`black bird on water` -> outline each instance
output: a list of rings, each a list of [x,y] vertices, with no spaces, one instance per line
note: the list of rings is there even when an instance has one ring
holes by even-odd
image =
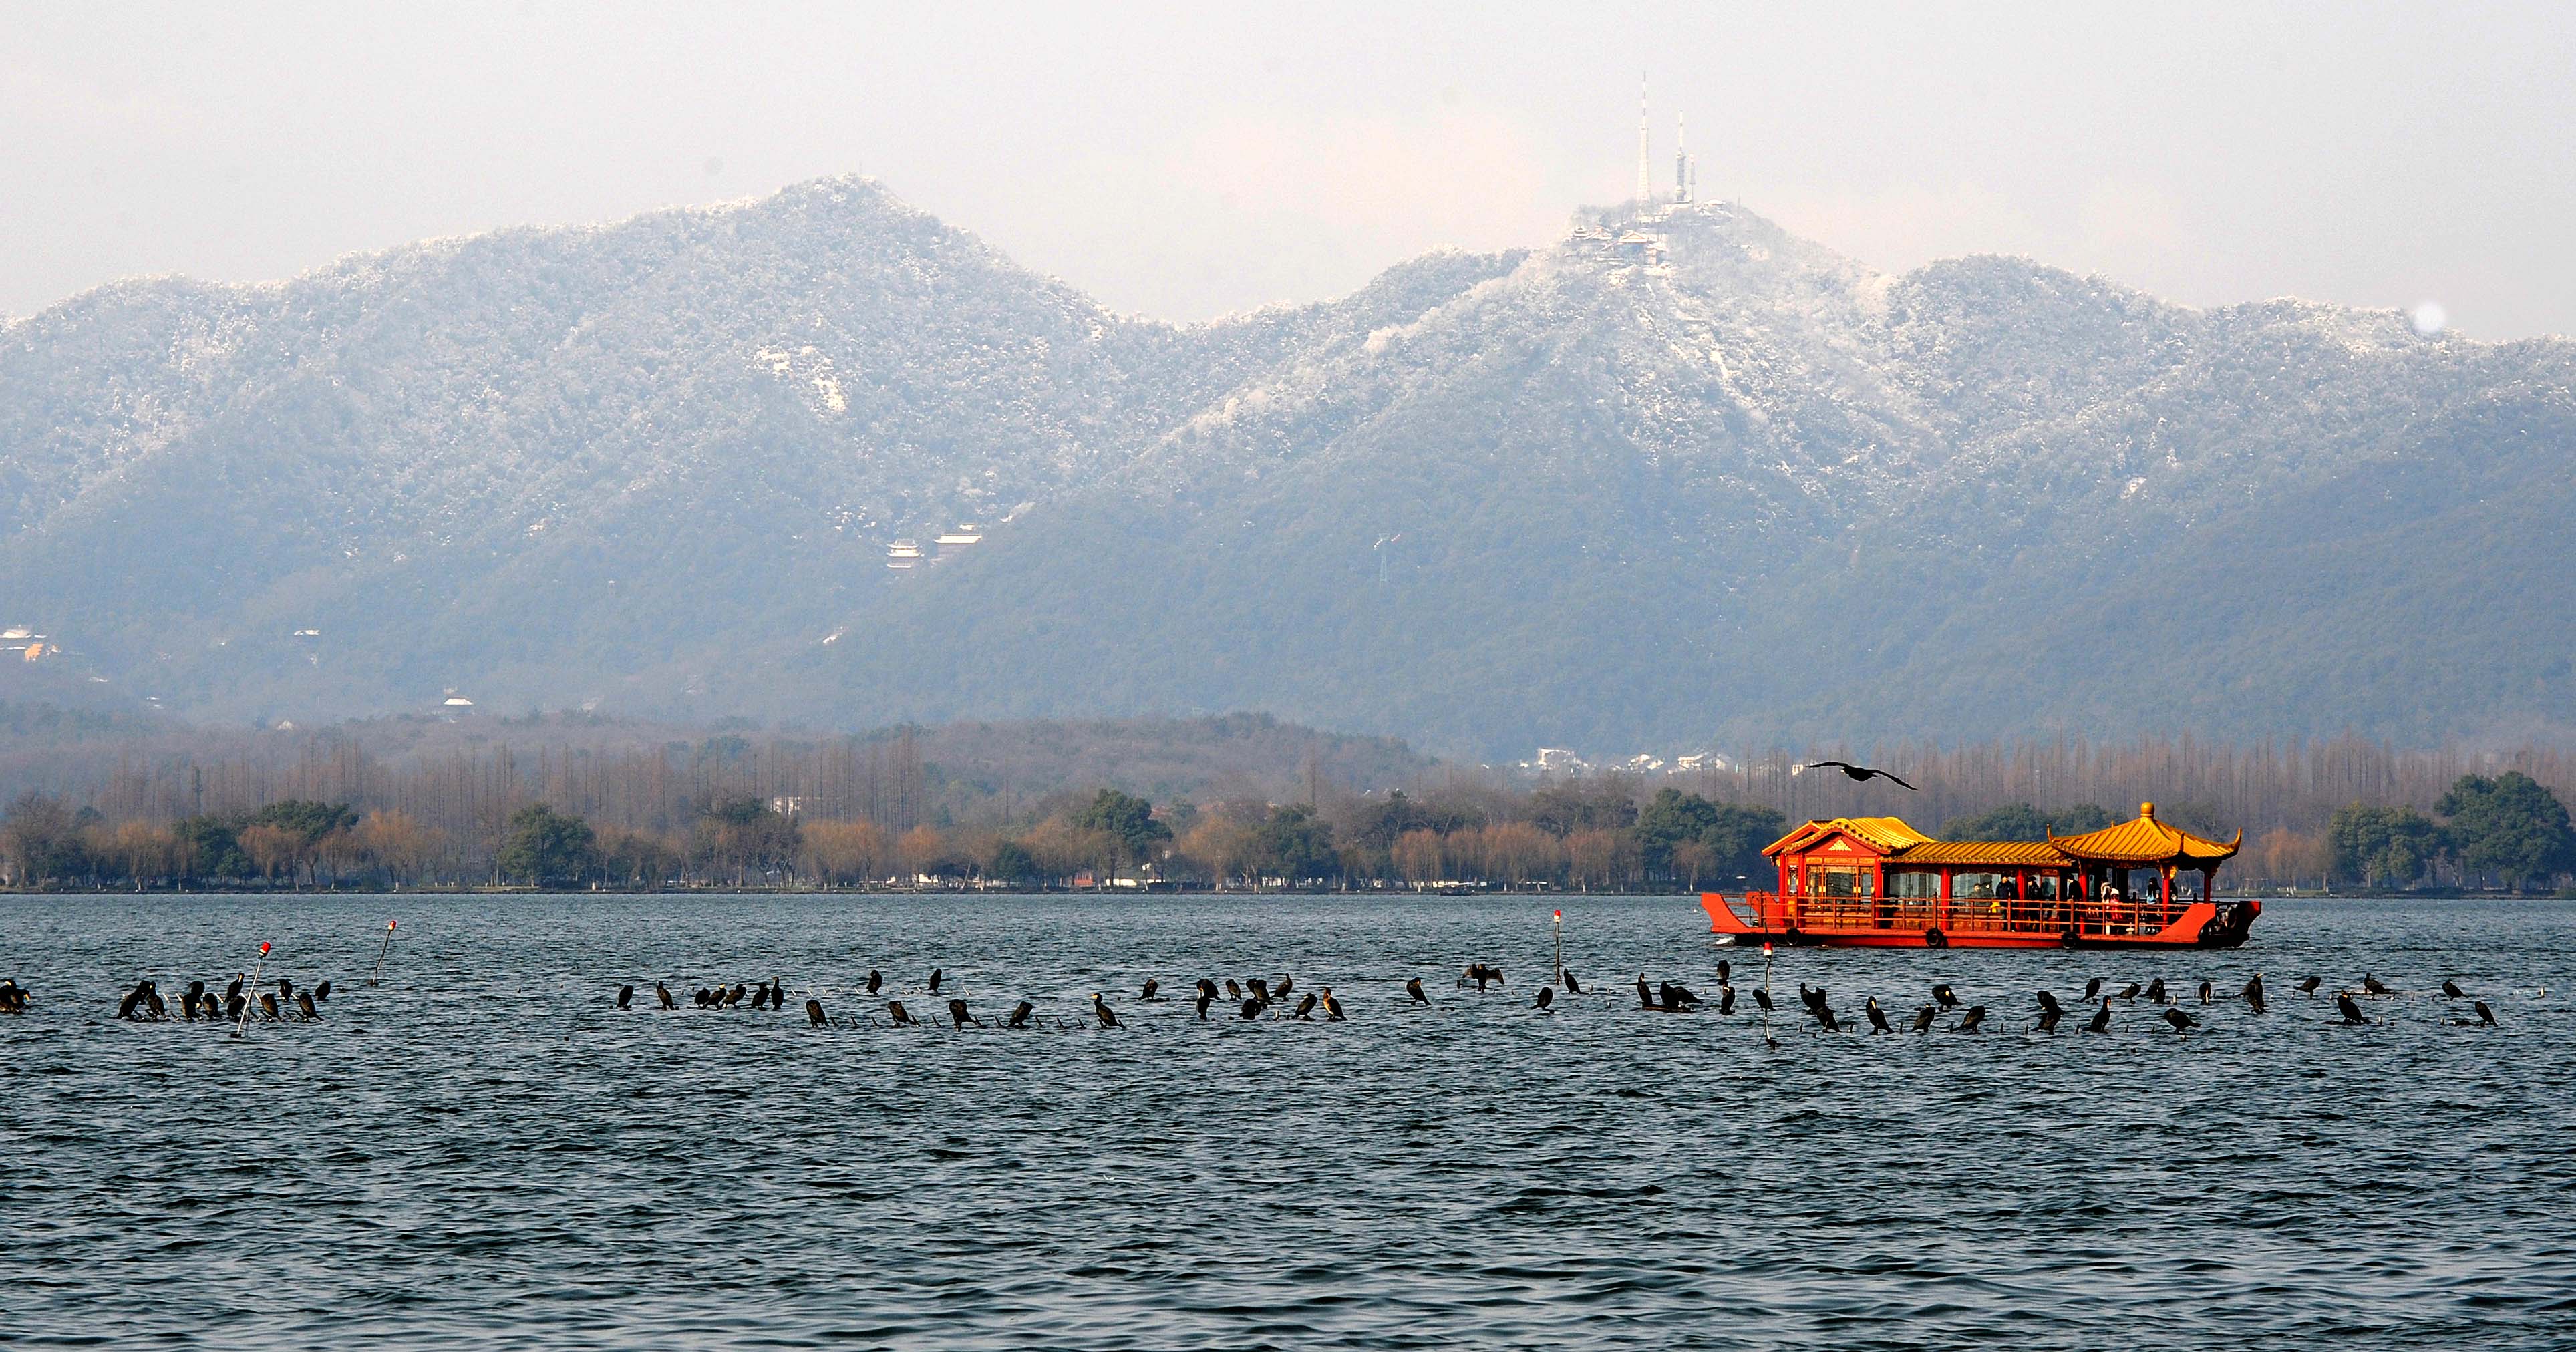
[[[2492,1010],[2484,1000],[2473,1000],[2473,1007],[2479,1019],[2481,1026],[2492,1026],[2496,1025],[2496,1018]]]
[[[1119,1026],[1117,1017],[1100,993],[1095,992],[1093,996],[1093,1008],[1098,1026],[1104,1029],[1112,1029]]]
[[[194,1021],[198,1016],[198,1006],[202,1000],[208,1007],[206,1011],[209,1016],[213,1015],[212,1000],[208,999],[203,981],[192,981],[183,995],[183,1011],[187,1020]],[[5,1003],[7,997],[5,988],[0,988],[0,1003]]]
[[[1417,977],[1408,979],[1405,985],[1405,989],[1412,1002],[1416,1004],[1427,1005],[1432,1002],[1423,990],[1420,979]]]
[[[2293,987],[2303,994],[2313,998],[2323,982],[2320,976],[2312,975]]]
[[[2035,992],[2037,1002],[2045,1014],[2062,1016],[2064,1010],[2051,992],[2043,989]]]
[[[1650,1010],[1656,1008],[1655,998],[1644,973],[1640,972],[1636,980],[1636,989],[1641,1008]]]
[[[873,968],[868,973],[865,987],[867,995],[873,997],[880,993],[882,985],[882,979],[881,972]]]
[[[1336,1022],[1345,1020],[1345,1013],[1343,1007],[1329,986],[1322,988],[1321,994],[1327,1020]]]
[[[968,1003],[962,998],[952,998],[947,1001],[948,1012],[952,1020],[952,1027],[961,1030],[967,1023],[974,1022],[981,1026],[979,1021],[972,1019],[969,1013]]]
[[[2131,981],[2120,993],[2120,998],[2125,1000],[2134,1001],[2141,993],[2143,989],[2139,982]]]
[[[1272,993],[1274,999],[1283,1000],[1292,992],[1294,981],[1293,975],[1283,975],[1278,984],[1273,988]]]
[[[2062,1017],[2062,1009],[2052,1005],[2043,1009],[2034,1027],[2036,1032],[2053,1034],[2058,1023]]]
[[[1471,963],[1463,975],[1463,981],[1474,981],[1480,994],[1484,991],[1488,983],[1505,984],[1504,975],[1501,969],[1484,963]]]
[[[1209,1008],[1216,997],[1212,986],[1203,985],[1196,1002],[1196,1013],[1200,1021],[1207,1021]]]
[[[141,981],[120,1000],[117,1016],[120,1020],[136,1020],[150,986],[149,981]]]
[[[1910,791],[1915,790],[1915,786],[1891,772],[1838,760],[1818,760],[1792,765],[1791,772],[1793,777],[1811,769],[1831,768],[1840,770],[1852,781],[1865,782],[1873,778],[1884,778]]]
[[[167,1008],[163,999],[158,993],[156,984],[146,982],[145,1005],[154,1020],[166,1020]]]
[[[1688,988],[1675,983],[1665,982],[1658,986],[1661,1007],[1668,1012],[1693,1012],[1701,1002]]]
[[[259,995],[259,1003],[268,1021],[279,1021],[281,1017],[276,998],[273,994],[262,991]]]
[[[824,1027],[827,1022],[825,1009],[818,999],[807,998],[804,1007],[811,1027]]]
[[[890,1018],[894,1026],[915,1026],[918,1022],[908,1011],[900,1000],[888,1000],[887,1007]]]
[[[1767,988],[1755,987],[1752,993],[1757,1006],[1766,1014],[1772,1012],[1775,1007]]]
[[[1972,1005],[1966,1011],[1955,1031],[1973,1033],[1981,1031],[1981,1025],[1986,1014],[1986,1008],[1981,1005]]]
[[[2111,1021],[2110,1001],[2106,997],[2088,1024],[2088,1031],[2099,1034],[2108,1032]]]
[[[667,1010],[676,1009],[676,1001],[664,983],[657,979],[656,990],[661,1008]]]
[[[1945,1010],[1958,1007],[1959,1001],[1952,989],[1947,983],[1938,983],[1932,989],[1932,995],[1937,1005]]]
[[[1234,978],[1227,978],[1224,983],[1226,995],[1231,1000],[1239,1001],[1244,998],[1243,992]]]
[[[1559,974],[1566,991],[1570,994],[1583,994],[1582,989],[1570,969],[1561,969]]]
[[[626,1009],[630,1007],[635,989],[630,985],[621,985],[617,994],[615,1004],[618,1009]]]
[[[2246,1001],[2253,1013],[2260,1015],[2267,1011],[2261,974],[2258,970],[2248,981],[2240,992],[2241,997]]]
[[[1242,1002],[1239,1011],[1239,1015],[1242,1020],[1249,1021],[1259,1020],[1263,1006],[1259,1000],[1248,996]]]
[[[1024,1029],[1028,1027],[1030,1018],[1034,1010],[1033,1003],[1024,999],[1015,1006],[1007,1026],[1013,1029]]]
[[[2391,990],[2372,975],[2366,973],[2362,983],[2363,990],[2373,996],[2386,996],[2392,994]]]
[[[1543,1011],[1549,1010],[1553,1002],[1554,996],[1554,986],[1542,986],[1537,993],[1533,1008]]]
[[[2457,999],[2467,998],[2465,991],[2459,986],[2455,979],[2446,978],[2443,982],[2441,989],[2446,998]]]
[[[2164,1019],[2177,1034],[2182,1033],[2197,1025],[2197,1021],[2178,1008],[2168,1008],[2164,1013]]]
[[[942,969],[935,966],[928,978],[927,988],[929,992],[935,994],[939,991],[942,979]]]
[[[1910,1027],[1910,1031],[1917,1034],[1928,1032],[1933,1025],[1939,1011],[1937,1004],[1928,1004],[1920,1008]]]
[[[1872,1035],[1892,1033],[1893,1029],[1884,1012],[1872,996],[1865,1000],[1864,1012],[1872,1028]]]
[[[319,1017],[311,991],[297,993],[295,1003],[302,1020],[307,1022],[318,1021]]]
[[[2371,1022],[2363,1013],[2348,991],[2339,991],[2336,996],[2342,1023],[2348,1026],[2366,1024]]]
[[[15,982],[14,978],[0,979],[0,1013],[13,1014],[23,1013],[26,1007],[27,992]]]
[[[330,993],[331,983],[327,978],[316,985],[313,990],[314,999],[318,1003],[327,1002]]]
[[[1721,1015],[1730,1016],[1735,1012],[1736,989],[1728,984],[1721,984],[1719,1010]]]
[[[1252,997],[1265,1007],[1274,1001],[1265,978],[1247,978],[1246,985]]]
[[[1141,999],[1148,1002],[1155,1001],[1158,997],[1159,981],[1155,978],[1149,976],[1144,982],[1142,988]]]
[[[1309,992],[1300,999],[1293,1013],[1293,1017],[1300,1020],[1311,1020],[1312,1012],[1319,1001],[1315,993]],[[1542,996],[1547,993],[1543,989]]]
[[[1212,1000],[1218,993],[1217,987],[1212,980],[1202,977],[1197,980],[1196,988],[1202,998]]]
[[[747,987],[737,982],[725,995],[724,1004],[727,1008],[738,1007],[747,991]]]
[[[1731,983],[1731,965],[1728,960],[1722,959],[1717,964],[1717,975],[1719,984],[1723,986]]]
[[[2100,997],[2101,989],[2104,983],[2102,978],[2097,976],[2089,979],[2085,989],[2083,998],[2086,1003],[2091,1003]]]
[[[2145,993],[2150,1003],[2161,1005],[2169,1003],[2167,987],[2163,979],[2159,976],[2151,981]]]
[[[2205,978],[2199,985],[2197,993],[2199,1003],[2205,1006],[2213,1003],[2214,997],[2214,981]]]
[[[236,991],[227,1000],[224,1013],[225,1020],[237,1022],[244,1017],[247,1006],[246,996]]]

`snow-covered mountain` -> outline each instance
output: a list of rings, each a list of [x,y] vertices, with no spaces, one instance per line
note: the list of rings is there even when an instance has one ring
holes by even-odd
[[[1977,257],[1884,276],[1727,205],[1618,214],[1527,252],[1414,259],[1344,300],[1181,328],[1114,315],[856,179],[723,208],[662,213],[599,229],[508,232],[357,259],[275,286],[120,283],[0,329],[0,603],[114,688],[203,715],[300,718],[434,706],[452,689],[500,711],[583,705],[696,716],[735,711],[826,725],[1002,714],[1180,713],[1245,707],[1467,751],[2034,731],[2484,735],[2576,727],[2576,629],[2563,604],[2576,485],[2576,344],[2418,335],[2402,315],[2279,301],[2198,312],[2020,260]],[[925,562],[885,566],[905,538]]]

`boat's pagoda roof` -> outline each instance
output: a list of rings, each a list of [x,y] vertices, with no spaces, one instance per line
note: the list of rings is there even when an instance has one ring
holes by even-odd
[[[2223,843],[2197,836],[2155,818],[2153,802],[2141,803],[2140,816],[2128,822],[2077,835],[2059,838],[2051,832],[2048,843],[2074,861],[2123,865],[2170,864],[2181,866],[2212,866],[2233,856],[2241,848],[2241,829],[2233,840]]]
[[[1805,822],[1762,851],[1767,856],[1847,853],[1880,856],[1892,864],[1945,867],[2056,868],[2079,864],[2213,866],[2237,853],[2242,838],[2224,844],[2197,836],[2156,819],[2152,802],[2143,804],[2138,819],[2092,832],[2037,841],[1944,841],[1931,838],[1897,817],[1842,817]]]

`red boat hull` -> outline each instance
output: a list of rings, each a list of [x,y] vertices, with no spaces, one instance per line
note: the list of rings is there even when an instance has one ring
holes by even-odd
[[[1701,903],[1714,931],[1738,941],[1813,946],[2021,948],[2232,947],[2243,943],[2260,908],[2259,901],[2201,902],[2177,908],[2170,917],[2133,911],[2090,912],[2060,908],[2043,913],[1901,915],[1893,907],[1854,912],[1764,893],[1748,893],[1740,903],[1730,903],[1722,893],[1702,893]]]

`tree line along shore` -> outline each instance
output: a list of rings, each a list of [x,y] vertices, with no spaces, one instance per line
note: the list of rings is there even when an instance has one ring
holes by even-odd
[[[400,889],[672,889],[1529,890],[1655,892],[1765,888],[1772,874],[1761,849],[1786,832],[1791,815],[1768,803],[1731,800],[1619,773],[1552,778],[1518,787],[1479,777],[1419,791],[1328,791],[1309,767],[1304,794],[1155,802],[1111,786],[1053,792],[1018,820],[963,822],[824,815],[798,794],[709,793],[676,819],[648,826],[601,821],[527,793],[479,822],[441,825],[402,805],[294,797],[168,819],[126,818],[33,790],[17,795],[0,821],[0,886],[21,891]],[[2248,840],[2226,880],[2242,891],[2564,891],[2576,864],[2576,834],[2557,792],[2520,771],[2461,775],[2427,807],[2348,802],[2306,831],[2282,825]],[[2092,829],[2117,819],[2101,804],[2011,802],[1938,822],[1935,835],[1962,840],[2031,839]],[[2168,800],[2159,815],[2204,834],[2227,834],[2210,803]]]

